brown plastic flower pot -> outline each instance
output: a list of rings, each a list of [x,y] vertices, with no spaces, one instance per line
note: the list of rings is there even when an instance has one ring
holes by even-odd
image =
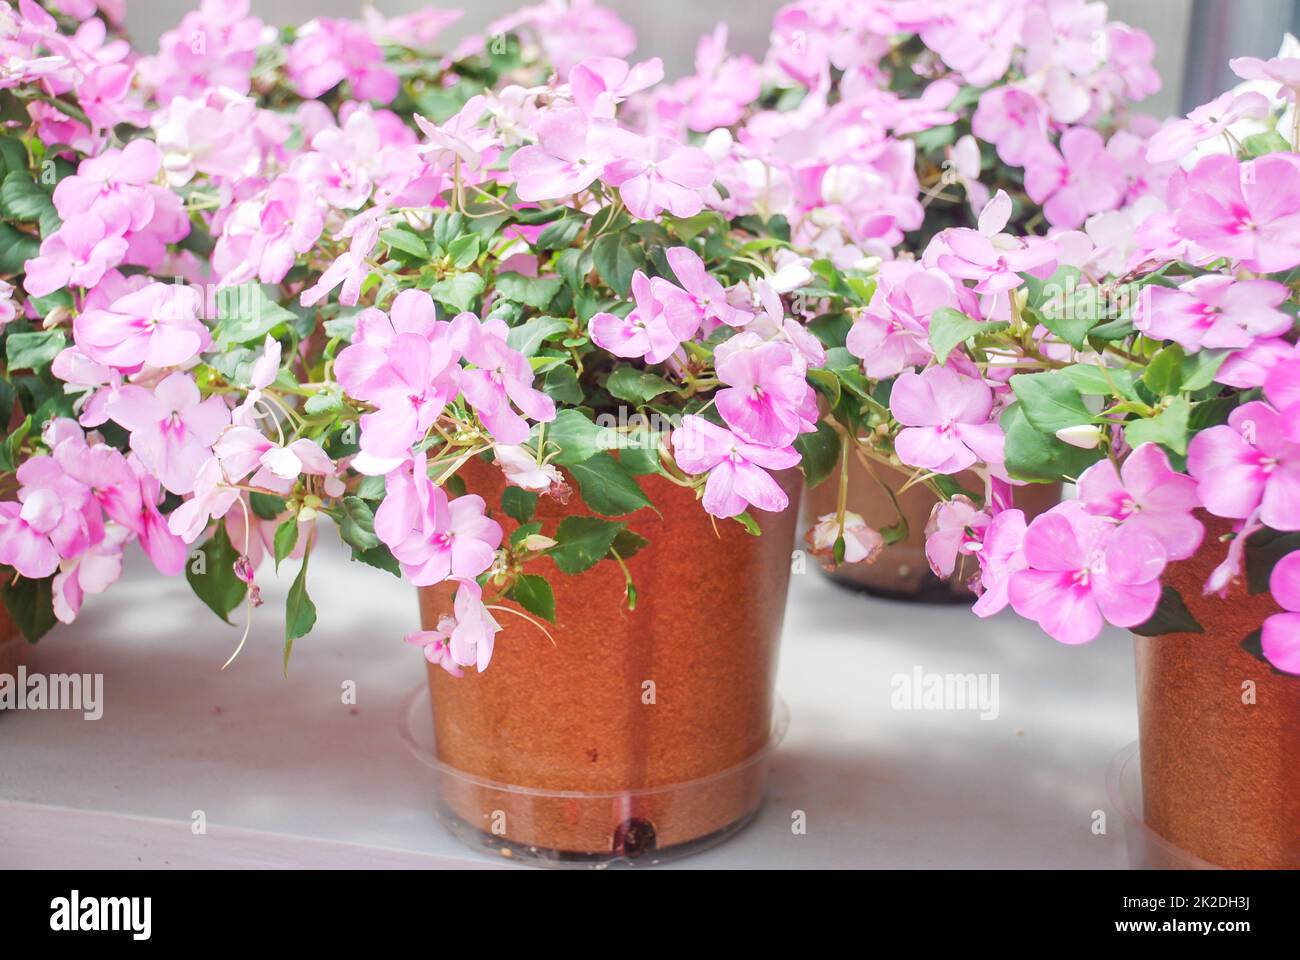
[[[1267,592],[1252,596],[1244,583],[1234,584],[1226,600],[1203,594],[1204,584],[1227,550],[1219,538],[1231,530],[1226,522],[1203,515],[1207,530],[1203,547],[1193,558],[1169,566],[1165,582],[1177,590],[1205,632],[1135,638],[1143,805],[1146,825],[1168,841],[1210,863],[1229,868],[1300,868],[1300,677],[1280,673],[1242,647],[1243,640],[1279,609]]]
[[[836,584],[886,598],[931,603],[971,602],[973,595],[965,583],[978,569],[968,558],[947,581],[934,575],[925,556],[925,528],[937,498],[924,485],[915,485],[897,496],[908,525],[908,535],[904,540],[884,547],[873,562],[845,563],[824,572]],[[862,516],[868,525],[878,529],[895,525],[898,517],[894,507],[878,483],[854,457],[850,459],[847,509]],[[805,492],[802,529],[810,529],[820,516],[837,512],[839,467],[823,483]],[[1031,519],[1060,502],[1062,485],[1058,484],[1031,484],[1015,489],[1015,503]],[[909,475],[881,464],[875,467],[881,479],[896,491],[906,483]],[[973,474],[959,474],[956,479],[967,489],[979,491],[984,483]]]
[[[734,521],[711,521],[691,492],[660,477],[641,477],[643,488],[660,513],[643,509],[626,519],[650,543],[626,561],[640,597],[634,612],[624,605],[624,574],[608,559],[576,577],[547,570],[555,590],[557,623],[550,626],[554,644],[529,622],[502,612],[494,614],[502,626],[489,668],[456,679],[434,665],[429,672],[442,809],[462,837],[522,859],[603,862],[640,857],[652,862],[715,842],[744,826],[762,801],[774,713],[774,682],[796,523],[793,509],[779,515],[754,512],[764,534],[754,538]],[[498,505],[503,487],[496,468],[476,462],[465,476],[469,489]],[[447,584],[420,590],[422,621],[431,629],[450,608]],[[587,512],[577,497],[567,506],[542,497],[537,516],[548,534],[565,515]],[[795,472],[780,478],[794,501],[803,479]],[[496,511],[508,535],[516,524]]]

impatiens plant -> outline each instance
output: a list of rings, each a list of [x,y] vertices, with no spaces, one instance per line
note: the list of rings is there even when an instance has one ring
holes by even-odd
[[[1169,123],[1149,142],[1148,153],[1162,158],[1171,142],[1203,144],[1171,177],[1165,196],[1149,195],[1127,211],[1136,225],[1119,262],[1112,247],[1070,229],[988,241],[1006,223],[1010,200],[999,192],[984,209],[980,229],[946,228],[929,241],[917,268],[934,276],[933,291],[915,282],[895,300],[907,310],[928,301],[930,360],[894,350],[903,372],[875,386],[874,401],[852,441],[863,455],[912,468],[912,483],[927,483],[942,497],[929,523],[927,553],[937,574],[962,576],[979,595],[974,611],[985,617],[1009,605],[1063,643],[1089,642],[1106,623],[1148,634],[1202,630],[1181,594],[1163,578],[1169,564],[1209,550],[1221,561],[1202,590],[1221,595],[1242,580],[1252,593],[1270,590],[1283,610],[1242,643],[1281,671],[1300,674],[1294,571],[1300,548],[1300,365],[1295,344],[1300,258],[1300,134],[1288,117],[1297,91],[1276,80],[1247,119],[1266,126],[1246,135],[1204,119],[1223,105]],[[1078,495],[1030,521],[1006,499],[1005,483],[1059,481],[1075,483]],[[1300,60],[1233,63],[1241,76],[1295,77]],[[988,483],[984,491],[959,490],[957,472],[973,468]],[[1230,531],[1217,541],[1205,539],[1206,515]]]
[[[297,30],[269,31],[242,6],[210,2],[164,37],[157,56],[136,56],[107,15],[23,1],[0,9],[6,58],[3,155],[4,407],[14,415],[2,452],[10,489],[0,508],[0,552],[7,605],[29,637],[76,616],[87,593],[101,592],[119,575],[123,549],[135,539],[165,575],[185,574],[199,597],[224,619],[259,606],[261,561],[302,558],[288,598],[284,653],[314,626],[308,567],[320,517],[329,517],[356,559],[421,585],[455,584],[454,616],[414,640],[451,672],[488,666],[505,599],[538,624],[556,616],[550,577],[623,562],[644,544],[629,515],[656,508],[637,478],[653,474],[697,492],[707,511],[759,533],[750,512],[791,506],[773,472],[802,467],[815,480],[829,471],[840,447],[820,418],[814,387],[840,390],[819,343],[790,308],[790,291],[812,278],[782,216],[730,213],[713,157],[689,138],[644,132],[620,120],[623,102],[662,80],[659,60],[624,61],[635,41],[614,15],[585,2],[527,8],[441,58],[428,49],[450,17],[429,11],[396,21],[314,21]],[[461,475],[474,460],[499,468],[507,493],[489,504]],[[533,519],[541,496],[584,505],[554,530]],[[870,284],[851,280],[851,300],[865,305]],[[499,517],[520,525],[505,538]],[[725,62],[701,67],[728,76]]]
[[[1194,629],[1183,603],[1160,579],[1166,565],[1202,548],[1198,507],[1237,524],[1211,590],[1244,575],[1296,610],[1294,563],[1256,563],[1294,550],[1296,417],[1295,268],[1300,265],[1300,169],[1294,124],[1277,118],[1293,99],[1294,61],[1238,62],[1240,75],[1263,87],[1158,129],[1126,108],[1156,87],[1146,36],[1106,19],[1105,5],[1057,0],[917,4],[800,2],[780,11],[764,61],[727,53],[725,27],[701,40],[694,75],[666,84],[659,59],[632,57],[636,38],[611,12],[579,0],[527,7],[442,55],[434,52],[448,11],[269,29],[240,4],[208,1],[143,57],[120,36],[118,5],[1,3],[0,306],[5,367],[0,403],[12,415],[1,451],[0,549],[6,607],[33,638],[113,583],[133,539],[165,575],[183,575],[218,616],[251,622],[262,562],[301,558],[285,611],[285,657],[316,620],[307,577],[321,517],[329,518],[356,560],[423,586],[452,583],[455,606],[433,629],[408,638],[451,674],[488,667],[503,617],[520,614],[541,628],[557,614],[550,580],[609,563],[624,571],[628,607],[638,598],[624,560],[645,545],[636,521],[657,508],[644,477],[694,491],[706,512],[758,534],[753,512],[790,509],[784,470],[820,483],[843,457],[905,470],[939,497],[926,551],[936,572],[972,579],[981,616],[1009,605],[1067,643],[1092,639],[1104,621],[1141,630]],[[868,560],[907,532],[904,520],[877,531],[846,511],[842,485],[837,513],[819,519],[809,539],[828,562]],[[1030,522],[1010,505],[1015,484],[1074,480],[1081,496]],[[1277,668],[1300,672],[1294,612],[1271,618],[1258,642]],[[536,518],[541,497],[575,505],[554,527]],[[484,470],[506,491],[485,499]]]

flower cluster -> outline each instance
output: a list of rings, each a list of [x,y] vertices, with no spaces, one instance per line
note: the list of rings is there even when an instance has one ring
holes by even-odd
[[[628,529],[662,483],[692,490],[708,513],[758,532],[750,512],[788,510],[791,470],[816,485],[846,456],[905,470],[942,499],[929,524],[927,554],[938,573],[973,579],[982,616],[1009,605],[1067,643],[1091,639],[1105,622],[1138,629],[1192,629],[1163,571],[1202,547],[1201,509],[1237,524],[1211,591],[1263,576],[1283,609],[1262,632],[1261,650],[1279,669],[1300,671],[1295,562],[1249,563],[1250,546],[1268,538],[1270,557],[1297,531],[1295,269],[1300,263],[1300,168],[1293,119],[1295,58],[1234,63],[1251,88],[1163,126],[1129,108],[1156,87],[1150,40],[1083,0],[1001,0],[991,3],[800,0],[777,13],[766,57],[730,54],[724,26],[700,40],[694,73],[671,84],[617,16],[587,0],[552,0],[518,11],[444,55],[433,52],[453,12],[320,20],[277,32],[236,3],[205,2],[144,57],[118,35],[119,5],[1,3],[0,328],[6,364],[0,399],[12,422],[0,450],[0,563],[10,568],[3,599],[34,636],[113,582],[132,539],[222,617],[258,606],[261,560],[300,559],[285,617],[285,654],[315,623],[306,577],[321,516],[329,518],[355,559],[424,586],[451,584],[455,606],[434,629],[408,637],[451,674],[488,667],[503,614],[553,620],[551,577],[622,562],[645,541]],[[907,529],[875,530],[843,507],[818,521],[810,538],[833,561],[870,559]],[[1029,522],[1012,504],[1017,484],[1076,480],[1080,496]],[[578,496],[582,521],[544,529],[536,504]],[[507,493],[490,501],[469,486],[482,469],[497,470]]]

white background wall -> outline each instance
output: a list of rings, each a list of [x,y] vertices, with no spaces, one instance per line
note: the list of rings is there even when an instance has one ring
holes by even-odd
[[[690,70],[696,38],[721,20],[729,24],[733,49],[759,55],[764,51],[772,14],[782,3],[776,0],[604,0],[637,30],[640,54],[662,56],[671,77]],[[1223,72],[1227,56],[1272,54],[1280,43],[1279,24],[1290,21],[1296,0],[1200,0],[1207,20],[1218,33],[1210,49],[1218,62],[1205,66],[1219,81],[1209,81],[1216,90],[1226,83]],[[1186,53],[1195,0],[1111,0],[1112,17],[1147,30],[1157,41],[1157,67],[1165,81],[1165,88],[1145,105],[1150,112],[1164,114],[1177,109],[1183,85]],[[137,44],[147,50],[155,50],[158,35],[175,25],[191,5],[179,0],[128,0],[128,27]],[[314,16],[355,16],[362,9],[362,0],[252,0],[253,11],[274,25],[303,21]],[[500,15],[521,5],[517,0],[465,0],[463,20],[448,32],[453,38],[482,27]],[[424,0],[377,0],[373,5],[390,16],[428,5]],[[451,1],[438,6],[459,6]]]

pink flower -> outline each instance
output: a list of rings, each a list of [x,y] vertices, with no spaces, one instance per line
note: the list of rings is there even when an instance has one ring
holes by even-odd
[[[547,1],[522,8],[488,25],[486,36],[509,33],[527,27],[545,51],[545,58],[561,75],[583,60],[594,56],[625,57],[636,47],[635,33],[613,11],[590,0],[571,0],[567,2]]]
[[[981,211],[977,229],[950,228],[937,235],[926,248],[922,261],[927,266],[937,266],[953,278],[977,281],[973,289],[980,294],[996,294],[1015,288],[1023,282],[1020,276],[1024,271],[1039,276],[1054,271],[1060,251],[1053,241],[1033,236],[1020,238],[1001,232],[1009,219],[1012,207],[1010,198],[1000,189]]]
[[[212,88],[227,88],[238,94],[247,94],[250,88],[250,79],[263,29],[262,20],[248,16],[249,0],[203,0],[200,9],[186,14],[177,28],[162,34],[158,56],[145,60],[142,66],[143,77],[156,89],[159,102],[165,104],[176,96],[199,97]],[[198,36],[203,38],[202,44],[195,42]]]
[[[1265,396],[1280,413],[1287,438],[1292,441],[1300,443],[1300,358],[1293,352],[1275,363],[1265,376],[1263,384]]]
[[[727,25],[719,22],[712,34],[703,35],[696,46],[695,73],[676,86],[685,94],[685,124],[691,131],[704,132],[734,124],[742,118],[747,107],[759,98],[761,91],[761,70],[749,56],[727,56]]]
[[[177,372],[164,379],[153,392],[136,385],[123,386],[109,406],[109,416],[131,433],[131,448],[168,491],[185,495],[193,490],[199,469],[210,456],[212,446],[221,432],[230,422],[230,411],[221,397],[215,395],[203,400],[194,381],[188,374]]]
[[[144,229],[154,217],[154,193],[144,188],[153,181],[162,166],[162,154],[152,141],[142,138],[131,141],[124,149],[109,149],[99,156],[82,161],[76,173],[61,180],[53,192],[53,200],[60,217],[66,220],[80,214],[93,214],[103,222],[107,233],[120,234]]]
[[[684,341],[690,339],[699,328],[700,314],[693,299],[686,293],[662,278],[651,279],[638,269],[632,276],[631,290],[636,306],[623,317],[607,312],[598,313],[589,320],[588,331],[593,342],[616,356],[628,358],[644,358],[650,363],[661,363],[670,357]]]
[[[1139,330],[1154,338],[1174,340],[1188,350],[1248,347],[1256,338],[1281,335],[1291,329],[1291,317],[1277,308],[1290,295],[1285,285],[1265,280],[1235,280],[1230,276],[1207,275],[1192,279],[1176,289],[1155,285],[1148,286],[1138,300],[1134,321]]]
[[[665,309],[672,312],[681,300],[687,301],[697,314],[698,320],[712,330],[718,323],[738,328],[753,320],[754,315],[731,304],[727,298],[727,292],[720,282],[708,273],[701,258],[688,247],[678,246],[666,250],[666,258],[681,289],[664,282],[657,287],[667,301]]]
[[[788,507],[788,496],[766,470],[784,470],[798,464],[801,456],[791,447],[770,447],[748,442],[731,431],[695,415],[686,415],[670,437],[674,458],[682,469],[693,474],[708,473],[703,500],[704,510],[715,516],[725,518],[740,515],[750,504],[765,511],[780,512]]]
[[[142,528],[141,519],[143,509],[138,479],[125,457],[116,449],[102,442],[87,444],[80,428],[74,421],[59,418],[46,425],[42,435],[51,449],[51,455],[67,475],[85,486],[108,518],[138,534]]]
[[[372,455],[383,458],[403,457],[413,443],[423,437],[457,391],[459,384],[458,355],[446,338],[433,342],[416,333],[399,333],[385,351],[383,365],[374,370],[364,388],[353,395],[373,403],[378,409],[361,417],[361,447]]]
[[[239,499],[240,491],[228,477],[218,457],[214,456],[203,463],[196,476],[192,496],[171,512],[167,520],[168,531],[186,543],[192,543],[202,534],[212,520],[223,518]],[[240,477],[252,470],[251,465]]]
[[[371,39],[363,25],[353,21],[319,17],[298,30],[298,37],[288,52],[286,64],[290,79],[298,93],[306,99],[315,99],[346,80],[355,99],[388,103],[398,94],[400,84],[397,75],[385,67],[383,49]]]
[[[833,557],[835,544],[842,535],[844,541],[844,563],[872,563],[884,548],[883,536],[878,531],[867,524],[862,516],[851,511],[845,511],[843,529],[835,513],[823,515],[808,533],[807,538],[815,553],[827,557]]]
[[[94,361],[126,371],[133,371],[144,365],[158,368],[183,365],[210,346],[211,340],[208,330],[198,317],[201,305],[199,291],[186,285],[154,283],[115,300],[108,309],[92,309],[79,314],[74,321],[74,337],[78,346]]]
[[[534,375],[529,360],[506,344],[508,326],[498,317],[481,323],[472,313],[462,313],[451,322],[451,339],[463,357],[474,365],[460,372],[460,389],[496,441],[509,444],[522,443],[529,435],[530,425],[511,405],[535,422],[548,422],[555,419],[556,411],[552,399],[532,386]]]
[[[1251,517],[1258,509],[1260,521],[1276,530],[1287,531],[1300,530],[1300,444],[1287,439],[1287,426],[1277,412],[1266,403],[1254,401],[1238,407],[1231,413],[1228,424],[1211,427],[1195,435],[1189,445],[1188,470],[1197,481],[1197,493],[1206,510],[1218,516],[1241,519]]]
[[[1060,155],[1048,149],[1026,158],[1025,188],[1033,202],[1042,204],[1044,214],[1053,225],[1068,230],[1078,228],[1089,215],[1115,208],[1123,199],[1126,188],[1125,174],[1118,163],[1106,150],[1104,141],[1097,131],[1087,127],[1072,127],[1060,137]]]
[[[482,601],[482,590],[474,580],[460,580],[458,584],[454,602],[455,626],[451,632],[450,647],[452,658],[456,664],[465,666],[474,665],[479,672],[487,669],[493,652],[495,636],[501,628]]]
[[[1230,91],[1207,103],[1203,104],[1188,114],[1186,120],[1172,120],[1159,129],[1147,144],[1147,160],[1153,163],[1163,163],[1169,160],[1180,160],[1188,155],[1196,145],[1224,133],[1233,124],[1245,119],[1259,120],[1269,115],[1268,98],[1260,93],[1234,93]]]
[[[1228,66],[1242,79],[1276,83],[1281,88],[1280,92],[1286,99],[1294,102],[1300,89],[1300,58],[1292,56],[1284,56],[1280,55],[1267,60],[1254,57],[1243,57],[1231,59]],[[1289,35],[1283,50],[1289,45],[1294,49],[1295,41]]]
[[[569,71],[569,84],[574,100],[587,116],[602,119],[614,119],[618,104],[632,95],[658,83],[663,77],[663,64],[659,58],[653,58],[631,67],[623,59],[607,57],[594,57],[579,63]]]
[[[1300,674],[1300,550],[1284,556],[1275,566],[1270,576],[1270,590],[1273,597],[1286,612],[1272,615],[1264,622],[1261,639],[1264,656],[1279,670],[1293,674]]]
[[[1004,609],[1008,602],[1008,586],[1013,575],[1027,566],[1024,550],[1024,539],[1027,526],[1023,512],[1018,509],[1008,509],[997,513],[984,529],[982,542],[976,555],[981,567],[979,586],[981,593],[971,610],[978,616],[987,617]]]
[[[1188,177],[1186,198],[1176,214],[1177,233],[1219,255],[1238,260],[1246,269],[1262,272],[1277,272],[1300,264],[1300,170],[1289,155],[1271,154],[1243,164],[1231,157],[1219,155],[1202,158]]]
[[[975,136],[996,146],[999,157],[1009,166],[1022,166],[1033,156],[1049,148],[1047,133],[1047,107],[1041,98],[1027,89],[1014,86],[996,86],[981,95],[978,106],[972,118],[972,131]]]
[[[694,216],[705,206],[702,191],[713,184],[715,173],[713,162],[702,149],[683,145],[669,137],[661,136],[641,137],[623,130],[612,130],[609,135],[611,146],[618,158],[605,167],[604,181],[617,188],[629,212],[641,219],[652,220],[664,209],[681,218]]]
[[[0,563],[8,564],[25,577],[38,579],[48,576],[58,568],[60,559],[74,558],[104,538],[104,526],[101,510],[85,485],[67,474],[55,460],[48,456],[35,456],[24,463],[17,469],[16,478],[19,485],[18,502],[7,501],[0,504]]]
[[[1118,627],[1136,627],[1152,617],[1162,592],[1159,579],[1167,560],[1160,542],[1145,530],[1089,514],[1079,504],[1066,502],[1029,523],[1024,542],[1025,568],[1010,574],[1008,597],[1017,614],[1038,622],[1046,632],[1061,643],[1081,644],[1096,638],[1105,620]]]
[[[895,449],[903,463],[946,474],[955,474],[979,462],[994,464],[1002,463],[1005,438],[997,424],[988,422],[994,403],[991,389],[980,380],[957,373],[946,367],[932,367],[919,374],[907,370],[895,381],[890,397],[890,408],[895,419],[905,427],[896,438]]]
[[[421,646],[426,660],[431,663],[439,665],[451,675],[458,678],[463,677],[463,672],[453,659],[450,648],[451,636],[457,625],[454,618],[445,616],[439,619],[436,629],[414,632],[404,638],[405,642]]]
[[[715,350],[715,370],[720,381],[727,385],[715,395],[716,406],[723,419],[736,434],[748,442],[770,447],[787,447],[800,433],[814,429],[817,416],[815,395],[805,379],[805,364],[795,350],[786,343],[760,340],[755,334],[744,333],[732,338]]]
[[[1140,527],[1162,543],[1169,560],[1182,560],[1195,553],[1203,537],[1203,526],[1191,513],[1201,505],[1196,490],[1196,483],[1191,477],[1173,470],[1164,451],[1156,444],[1146,442],[1130,453],[1118,472],[1111,460],[1102,460],[1090,467],[1078,478],[1078,496],[1090,514],[1108,517],[1125,525]]]
[[[149,474],[136,456],[132,455],[127,459],[139,482],[141,509],[137,535],[140,546],[160,573],[166,576],[177,576],[183,572],[189,557],[186,542],[169,529],[168,520],[161,514],[158,505],[162,497],[162,490],[158,479]]]
[[[81,214],[67,218],[60,228],[42,241],[38,257],[25,263],[24,289],[32,297],[42,297],[66,286],[93,287],[98,283],[108,269],[122,262],[129,245],[121,236],[107,234],[102,220],[91,214]]]
[[[228,207],[213,253],[213,269],[225,284],[235,284],[256,278],[267,283],[279,283],[294,265],[297,255],[312,249],[324,228],[324,211],[312,185],[289,174],[281,174],[261,194]]]
[[[990,513],[979,508],[966,496],[958,495],[949,500],[936,503],[925,527],[925,553],[932,571],[943,580],[950,577],[956,568],[959,557],[975,555],[981,552],[983,533],[991,521]]]
[[[849,351],[863,360],[867,376],[879,379],[895,376],[908,367],[927,363],[933,355],[928,340],[929,321],[933,313],[941,307],[959,308],[957,292],[951,279],[942,270],[925,268],[913,261],[890,261],[881,266],[878,283],[867,307],[849,330],[846,345]]]
[[[475,495],[465,495],[449,502],[445,492],[428,478],[426,456],[420,452],[413,461],[386,476],[386,496],[376,513],[374,530],[400,563],[405,577],[417,586],[431,585],[450,578],[471,580],[491,567],[502,538],[501,526],[484,516],[484,499]]]
[[[538,125],[538,144],[520,147],[512,156],[509,163],[510,171],[516,180],[516,193],[520,199],[528,202],[556,199],[578,193],[599,178],[613,155],[609,147],[607,131],[594,128],[580,110],[569,108],[555,108],[546,112]]]
[[[56,618],[62,623],[72,623],[80,611],[86,594],[100,594],[119,579],[122,568],[122,548],[131,533],[123,527],[112,527],[100,542],[65,563],[54,579],[52,586],[52,606]]]
[[[493,447],[494,461],[502,471],[508,484],[537,493],[548,493],[566,485],[564,479],[558,468],[548,463],[539,463],[537,457],[524,446],[498,444]]]

